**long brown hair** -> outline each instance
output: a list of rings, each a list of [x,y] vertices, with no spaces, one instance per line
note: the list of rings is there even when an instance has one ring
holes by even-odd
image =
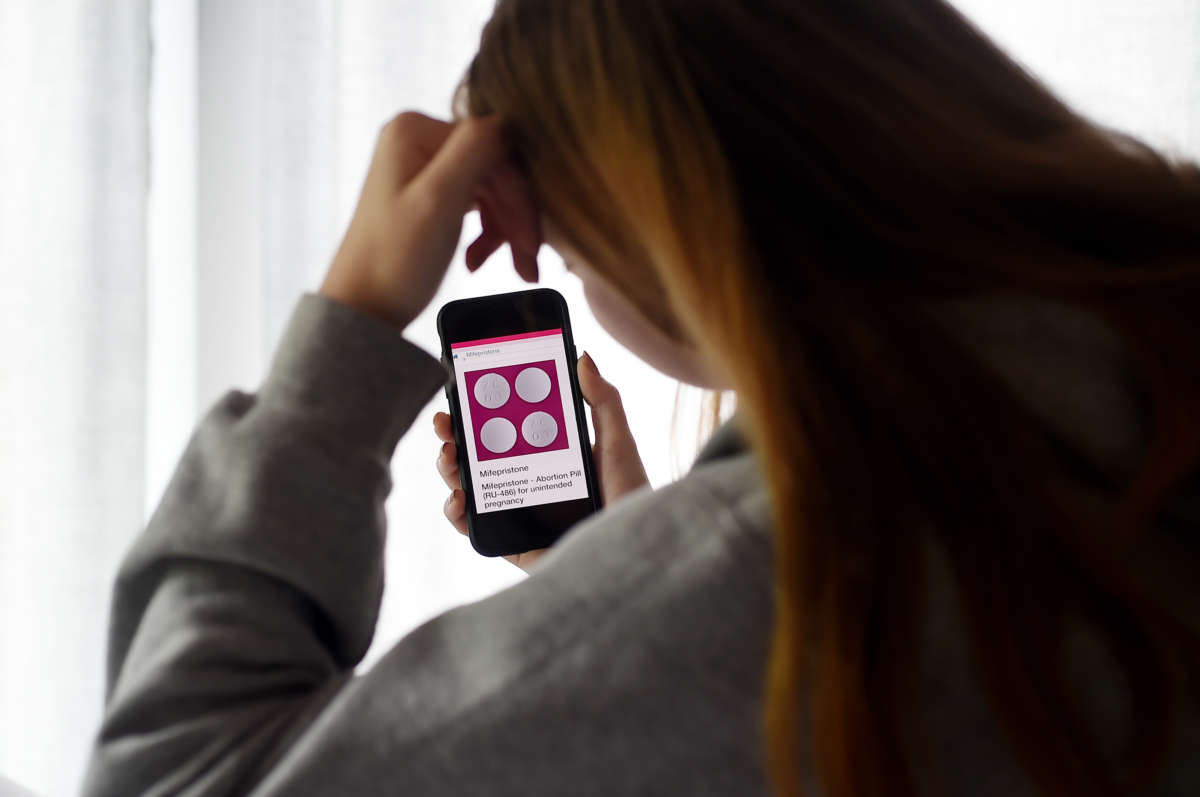
[[[920,729],[913,679],[925,577],[920,552],[930,541],[944,551],[963,610],[975,671],[1013,748],[1034,782],[1049,794],[1110,795],[1145,787],[1166,758],[1174,706],[1196,664],[1197,635],[1126,560],[1200,456],[1200,293],[1200,170],[1079,117],[941,0],[500,0],[464,84],[465,113],[503,115],[541,207],[586,259],[664,329],[708,352],[732,378],[751,443],[764,467],[774,503],[776,606],[765,717],[771,775],[780,794],[797,795],[805,760],[828,795],[917,794],[925,784],[913,735]],[[1047,301],[1089,313],[1121,336],[1147,389],[1151,437],[1134,475],[1108,487],[1114,500],[1103,510],[1077,497],[1064,457],[1027,408],[930,313],[940,303],[984,297]],[[1108,759],[1064,678],[1063,651],[1068,629],[1082,623],[1107,644],[1130,688],[1135,744],[1119,762]]]

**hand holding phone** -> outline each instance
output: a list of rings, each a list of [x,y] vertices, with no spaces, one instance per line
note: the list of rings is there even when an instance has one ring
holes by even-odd
[[[599,508],[600,498],[579,385],[575,350],[566,303],[558,293],[547,288],[450,302],[438,314],[444,361],[451,373],[446,389],[461,483],[464,493],[468,534],[477,552],[489,556],[513,555],[548,547],[570,527]]]
[[[596,438],[593,448],[599,490],[604,505],[609,505],[629,493],[648,485],[649,481],[626,417],[620,395],[616,387],[603,378],[589,355],[585,354],[578,362],[577,370],[582,397],[591,409]],[[444,512],[452,527],[465,536],[469,534],[467,523],[466,498],[460,478],[458,458],[450,414],[438,412],[434,417],[434,433],[442,443],[436,461],[437,470],[451,492],[444,506]],[[529,572],[547,549],[536,550],[504,556],[509,562]]]

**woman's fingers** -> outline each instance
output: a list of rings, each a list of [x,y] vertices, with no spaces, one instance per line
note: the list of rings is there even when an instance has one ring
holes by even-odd
[[[426,167],[413,179],[412,185],[436,197],[449,213],[457,213],[459,218],[465,214],[477,197],[479,190],[491,171],[499,166],[505,153],[501,122],[495,117],[473,117],[455,125]]]
[[[436,436],[443,442],[453,442],[454,438],[451,418],[449,414],[444,412],[438,412],[434,414],[433,423]]]
[[[465,257],[468,269],[473,272],[482,266],[490,256],[502,246],[507,240],[507,235],[492,209],[493,201],[485,196],[480,198],[477,202],[480,211],[481,227],[481,233],[467,249]]]
[[[453,491],[460,490],[461,484],[456,446],[453,440],[453,433],[449,414],[439,412],[435,414],[434,421],[435,433],[443,442],[435,461],[436,469],[446,485]]]
[[[480,212],[482,232],[467,250],[467,263],[469,270],[476,271],[502,244],[509,244],[515,270],[526,282],[536,282],[538,278],[537,254],[542,244],[541,218],[535,207],[532,190],[527,180],[510,160],[502,160],[489,174],[478,190],[473,204]]]
[[[541,217],[536,208],[531,187],[528,181],[511,161],[505,161],[491,173],[485,186],[496,221],[504,232],[512,253],[514,266],[520,276],[528,282],[536,282],[538,278],[537,254],[542,243]]]
[[[468,535],[465,494],[461,487],[458,472],[457,458],[450,415],[439,411],[434,417],[435,434],[443,441],[436,463],[437,469],[451,493],[444,503],[444,514],[453,527],[463,535]]]
[[[464,535],[469,535],[466,519],[466,510],[465,493],[460,489],[454,489],[444,504],[444,513],[447,519],[456,530]]]
[[[384,160],[394,160],[394,173],[381,172],[379,178],[385,182],[381,187],[392,193],[400,191],[425,169],[439,149],[445,144],[455,127],[451,124],[425,115],[418,112],[408,111],[393,117],[381,130],[377,147],[377,158]]]
[[[578,375],[583,397],[591,408],[596,437],[593,449],[603,500],[607,504],[646,485],[649,481],[628,424],[619,393],[616,388],[602,377],[589,354],[585,353],[579,360]]]
[[[436,462],[436,467],[445,484],[452,490],[461,488],[456,448],[454,442],[444,442],[440,450]]]
[[[464,215],[474,206],[492,171],[506,162],[508,150],[497,118],[473,118],[452,124],[411,112],[394,117],[382,130],[352,221],[321,286],[322,294],[405,328],[434,298],[461,238]]]
[[[433,420],[436,435],[444,442],[437,460],[437,469],[452,492],[444,503],[443,512],[450,524],[462,535],[469,536],[466,513],[466,496],[459,482],[457,461],[450,415],[438,411]],[[508,561],[528,573],[546,551],[542,549],[503,557]]]

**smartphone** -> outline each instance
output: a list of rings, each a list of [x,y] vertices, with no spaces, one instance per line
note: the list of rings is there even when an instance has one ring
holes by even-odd
[[[500,556],[549,547],[569,528],[599,508],[599,496],[576,367],[577,358],[566,303],[559,293],[548,288],[448,302],[439,312],[438,323],[443,359],[451,375],[445,387],[452,420],[470,539],[475,550],[484,556]]]

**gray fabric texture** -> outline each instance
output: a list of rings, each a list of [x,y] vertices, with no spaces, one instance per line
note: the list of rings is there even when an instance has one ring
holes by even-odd
[[[448,611],[410,633],[367,673],[352,672],[370,644],[379,607],[390,457],[398,439],[447,377],[441,364],[386,325],[319,296],[301,299],[267,378],[257,395],[231,392],[201,421],[156,514],[125,560],[115,584],[110,631],[107,705],[84,786],[86,795],[615,795],[755,795],[768,793],[762,758],[762,676],[770,637],[772,564],[768,498],[758,467],[731,424],[720,429],[688,475],[665,488],[636,492],[571,530],[524,581],[485,600]],[[933,580],[934,607],[922,638],[922,685],[929,696],[930,743],[950,766],[936,778],[948,794],[1006,795],[1031,793],[969,672],[951,581],[942,574]],[[1077,671],[1105,722],[1120,723],[1123,697],[1103,653],[1082,645]],[[1200,744],[1192,705],[1159,794],[1200,794]],[[981,351],[992,349],[987,336],[1013,333],[984,322],[976,339]],[[1124,438],[1095,446],[1124,454]],[[936,551],[929,552],[934,573],[945,572]],[[1066,400],[1054,384],[1054,407]]]

